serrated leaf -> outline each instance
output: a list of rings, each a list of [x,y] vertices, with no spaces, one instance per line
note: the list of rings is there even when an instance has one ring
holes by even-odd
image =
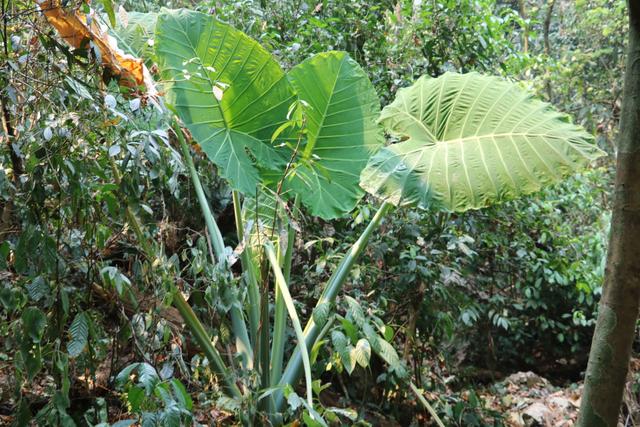
[[[89,318],[85,312],[80,312],[75,317],[69,329],[70,340],[67,346],[67,350],[70,357],[74,358],[78,356],[82,353],[88,342],[89,330]]]
[[[46,280],[42,276],[38,276],[30,283],[25,286],[28,294],[30,298],[34,301],[38,301],[44,297],[50,296],[50,287]]]
[[[423,208],[435,207],[458,212],[477,208],[537,191],[546,185],[557,181],[605,154],[593,144],[593,137],[548,104],[537,100],[514,84],[498,78],[473,73],[465,74],[447,73],[435,79],[425,76],[417,80],[411,87],[399,90],[395,100],[382,111],[380,121],[390,133],[407,140],[386,147],[373,156],[361,176],[360,185],[370,193],[397,205],[416,205]]]
[[[138,365],[139,382],[145,389],[148,395],[152,392],[156,385],[160,380],[156,368],[145,362]]]

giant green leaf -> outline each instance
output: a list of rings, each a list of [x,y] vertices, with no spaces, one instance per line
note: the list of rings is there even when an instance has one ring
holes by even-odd
[[[272,133],[286,120],[287,111],[294,98],[290,85],[284,73],[274,58],[255,41],[239,31],[209,15],[185,10],[165,11],[158,18],[155,43],[157,60],[165,83],[166,101],[176,112],[210,159],[218,166],[222,176],[236,189],[250,194],[254,194],[262,170],[280,170],[287,161],[286,150],[278,150],[271,142]]]
[[[152,58],[153,54],[154,34],[158,14],[151,12],[146,13],[140,12],[127,12],[121,11],[118,15],[116,26],[109,29],[109,33],[116,38],[118,45],[124,52],[143,59],[149,68],[153,63]]]
[[[301,151],[301,159],[288,185],[315,214],[326,219],[338,217],[352,210],[364,193],[358,186],[360,173],[370,156],[381,146],[383,139],[375,121],[380,109],[378,97],[366,74],[357,63],[344,52],[329,52],[319,54],[294,67],[289,73],[289,78],[299,98],[307,102],[311,107],[307,112],[307,140]]]
[[[555,182],[604,154],[593,143],[593,138],[580,127],[571,123],[567,116],[556,111],[548,104],[534,99],[529,93],[504,80],[475,73],[463,74],[447,73],[437,78],[421,77],[411,87],[399,90],[396,99],[382,111],[380,121],[390,133],[400,138],[401,142],[386,147],[373,156],[361,176],[361,186],[371,193],[397,205],[433,206],[451,211],[462,211],[478,208],[539,190],[544,185]]]

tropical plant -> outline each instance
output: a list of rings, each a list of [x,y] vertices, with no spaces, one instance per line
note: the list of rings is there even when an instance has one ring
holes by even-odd
[[[507,81],[477,74],[446,74],[436,79],[421,77],[414,85],[399,92],[395,101],[383,110],[380,121],[398,142],[381,149],[382,137],[374,121],[379,107],[377,98],[364,72],[345,53],[330,52],[308,59],[285,74],[270,54],[245,35],[208,15],[185,11],[164,11],[158,16],[155,33],[155,57],[165,83],[166,101],[234,190],[233,199],[244,286],[230,292],[230,312],[239,358],[226,363],[206,330],[171,279],[170,270],[158,271],[171,290],[170,298],[180,312],[196,340],[234,398],[246,399],[252,390],[263,391],[256,399],[274,421],[292,395],[288,389],[305,373],[307,400],[303,402],[311,422],[323,423],[314,409],[309,352],[330,327],[334,302],[372,234],[395,205],[463,212],[530,193],[559,180],[601,154],[586,133],[549,107]],[[326,285],[315,309],[303,331],[288,288],[293,248],[294,220],[278,220],[287,216],[286,200],[322,218],[335,218],[352,210],[364,193],[361,187],[383,202],[360,237],[345,255]],[[235,254],[226,247],[205,196],[181,129],[174,121],[174,129],[181,146],[206,221],[214,255],[220,269],[228,273]],[[355,359],[363,362],[371,349],[389,363],[399,360],[395,351],[375,331],[366,332],[355,346]],[[282,364],[286,313],[292,322],[298,343],[284,370]],[[131,207],[126,214],[148,258],[155,254]],[[243,370],[258,372],[257,386],[236,376],[238,362]],[[275,285],[274,330],[270,330],[270,277]],[[419,390],[409,381],[410,387],[427,408],[431,409]],[[245,196],[245,215],[241,205],[242,192]]]

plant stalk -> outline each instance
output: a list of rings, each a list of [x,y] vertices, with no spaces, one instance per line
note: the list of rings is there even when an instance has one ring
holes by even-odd
[[[236,224],[236,231],[239,244],[244,246],[241,256],[241,263],[244,275],[244,280],[247,287],[248,301],[249,305],[247,309],[249,320],[249,332],[251,340],[252,348],[256,350],[258,343],[258,336],[260,325],[260,295],[256,271],[251,256],[251,248],[244,241],[244,224],[242,218],[242,211],[240,199],[240,195],[237,191],[233,191],[232,195],[233,199],[234,212],[234,216]],[[255,352],[253,355],[253,364],[255,367]]]
[[[180,291],[175,289],[173,296],[173,304],[180,313],[190,331],[210,362],[211,362],[217,375],[225,382],[227,389],[234,398],[242,398],[242,393],[234,381],[232,376],[226,367],[221,356],[210,340],[208,334],[192,309],[183,297]]]
[[[264,245],[266,254],[271,265],[275,278],[276,284],[281,293],[294,328],[298,342],[298,348],[301,353],[304,369],[308,404],[312,407],[313,402],[311,372],[308,349],[305,344],[305,340],[300,322],[292,298],[290,294],[283,274],[278,263],[274,248],[269,240]]]
[[[446,427],[442,421],[437,414],[437,413],[424,397],[421,392],[411,380],[408,383],[412,391],[416,396],[420,402],[430,414],[433,418],[436,423],[439,427]]]
[[[182,150],[184,160],[189,170],[190,174],[202,212],[212,244],[215,255],[214,263],[223,261],[226,259],[224,242],[219,228],[211,211],[188,146],[178,122],[174,118],[173,125],[173,130],[176,135]],[[232,328],[236,337],[236,348],[242,357],[244,369],[251,369],[253,366],[253,353],[249,338],[243,313],[238,304],[232,303],[231,305],[230,314],[232,322]]]
[[[344,284],[353,266],[366,246],[372,234],[379,226],[382,220],[388,212],[392,209],[393,205],[385,200],[363,232],[357,240],[343,257],[339,265],[329,280],[316,306],[327,303],[333,304],[338,293]],[[302,373],[302,355],[297,348],[289,360],[279,384],[283,386],[288,384],[293,385],[298,381]],[[313,348],[321,330],[321,325],[317,325],[311,316],[304,330],[305,342],[307,349]],[[277,410],[282,410],[284,403],[284,395],[281,389],[275,392],[275,401]]]
[[[286,306],[282,294],[276,285],[275,294],[274,325],[271,354],[271,386],[276,386],[281,379],[286,335]],[[293,247],[295,242],[295,232],[290,220],[287,230],[287,244],[283,262],[283,273],[286,283],[290,284],[290,278],[292,262]],[[299,203],[297,196],[293,206],[297,207]]]

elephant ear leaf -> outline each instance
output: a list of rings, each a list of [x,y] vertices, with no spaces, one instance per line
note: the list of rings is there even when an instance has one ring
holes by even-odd
[[[255,41],[243,33],[209,15],[186,10],[164,11],[158,18],[155,41],[156,57],[165,85],[166,101],[185,124],[211,161],[217,165],[221,174],[234,189],[250,194],[254,193],[262,171],[282,169],[287,160],[287,151],[276,148],[278,141],[271,142],[272,133],[285,122],[288,108],[294,100],[294,95],[285,74],[272,56]]]
[[[109,29],[110,34],[115,37],[118,42],[118,46],[126,53],[142,59],[147,67],[152,67],[153,63],[153,53],[154,33],[158,15],[157,13],[150,12],[146,13],[140,12],[127,12],[122,9],[117,16],[117,21],[115,26]]]
[[[299,149],[301,158],[287,183],[288,188],[300,197],[303,204],[315,215],[328,219],[339,217],[352,210],[364,193],[358,185],[360,173],[366,165],[369,158],[383,143],[383,137],[376,122],[380,109],[378,97],[364,70],[344,52],[325,52],[317,55],[297,65],[289,72],[288,77],[299,98],[309,104],[307,111],[306,144]]]
[[[385,147],[373,156],[361,176],[361,186],[370,193],[397,205],[417,205],[424,208],[432,206],[450,211],[461,211],[475,209],[537,191],[546,185],[557,181],[605,154],[594,145],[592,136],[546,103],[537,100],[514,84],[495,77],[484,76],[476,73],[463,74],[447,73],[437,78],[421,77],[410,87],[399,90],[396,99],[383,110],[379,120],[390,133],[400,138],[401,142]]]

